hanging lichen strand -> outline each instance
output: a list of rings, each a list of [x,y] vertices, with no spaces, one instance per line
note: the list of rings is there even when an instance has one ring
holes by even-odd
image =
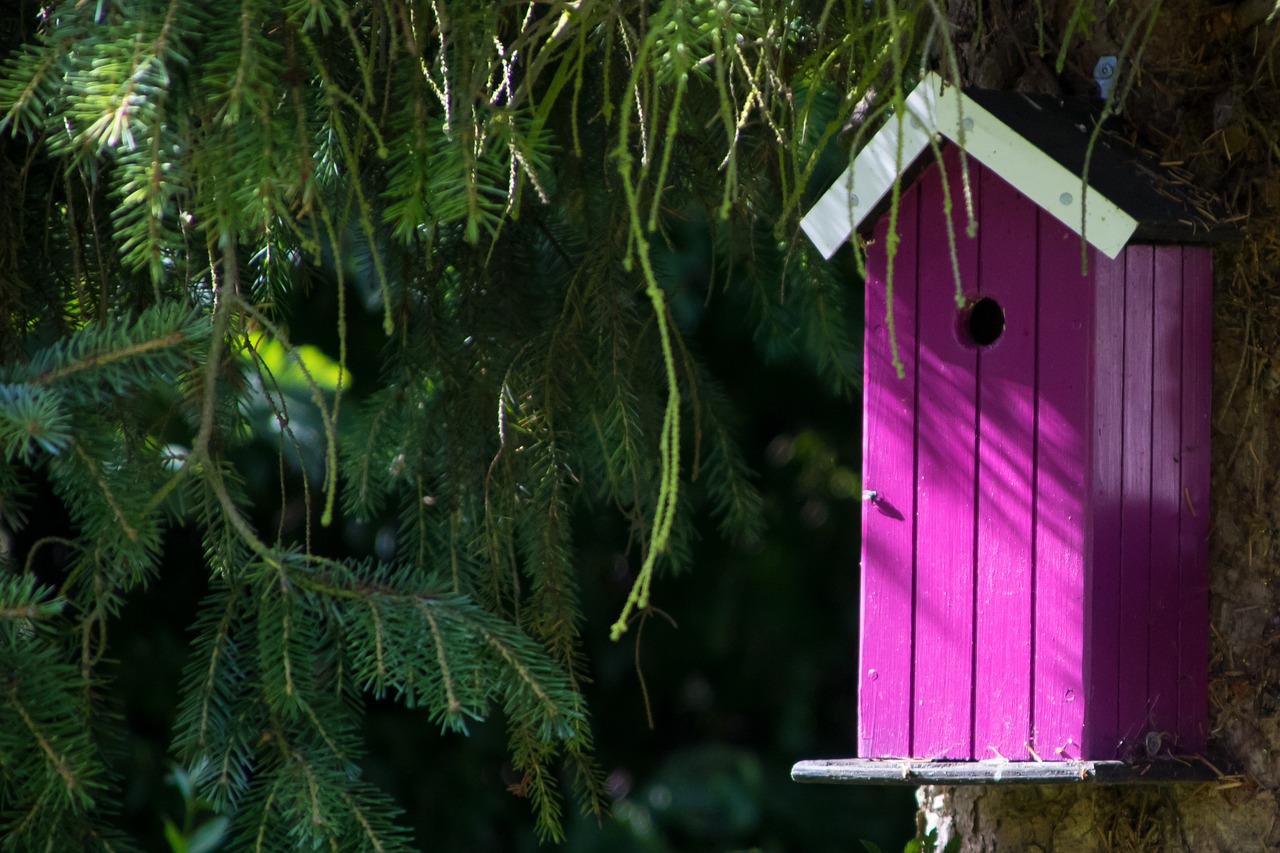
[[[405,849],[391,806],[359,778],[361,696],[389,697],[458,732],[499,711],[542,837],[560,836],[560,782],[570,778],[585,809],[599,813],[604,801],[584,699],[577,577],[606,569],[575,559],[574,517],[606,510],[625,522],[619,547],[639,567],[613,635],[649,610],[655,572],[688,567],[693,510],[706,505],[731,537],[757,535],[759,500],[724,417],[721,393],[684,340],[668,299],[678,283],[662,256],[681,221],[710,222],[721,286],[745,288],[763,339],[783,342],[841,389],[856,386],[859,366],[843,306],[857,295],[794,236],[810,175],[844,165],[833,141],[865,98],[871,124],[919,70],[919,43],[943,37],[930,3],[563,2],[264,0],[211,4],[191,0],[69,1],[1,12],[5,56],[0,84],[0,524],[21,550],[6,552],[0,576],[0,805],[6,849],[120,849],[110,771],[100,745],[115,720],[99,704],[112,620],[133,592],[164,569],[163,531],[184,524],[202,531],[210,589],[198,620],[174,735],[173,753],[250,848]],[[314,517],[392,521],[395,543],[379,561],[340,559],[315,547]],[[280,489],[302,490],[304,522],[285,525],[287,494],[266,508],[239,466],[246,447],[266,443],[281,453]],[[328,304],[337,342],[326,358],[290,344],[291,305]],[[370,311],[386,335],[379,374],[353,375],[349,328]],[[70,518],[67,529],[31,541],[26,510],[49,488]]]

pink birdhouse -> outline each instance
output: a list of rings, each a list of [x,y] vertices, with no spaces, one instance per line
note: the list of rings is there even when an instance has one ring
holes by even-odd
[[[1212,258],[1206,244],[1223,232],[1191,190],[1105,135],[1091,147],[1088,175],[1082,180],[1091,127],[1046,98],[950,88],[930,74],[805,219],[802,227],[828,257],[855,229],[867,236],[861,605],[857,755],[863,759],[913,758],[902,778],[929,781],[929,761],[985,762],[1010,779],[1021,761],[1030,781],[1088,775],[1062,763],[1125,761],[1202,752],[1207,739],[1207,582]],[[801,762],[795,774],[837,777],[836,762]],[[901,173],[900,199],[891,217],[891,186]],[[966,205],[971,204],[977,234],[968,236]]]

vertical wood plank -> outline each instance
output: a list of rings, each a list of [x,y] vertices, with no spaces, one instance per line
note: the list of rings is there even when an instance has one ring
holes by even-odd
[[[1208,595],[1208,558],[1211,384],[1212,256],[1209,248],[1191,247],[1183,249],[1183,390],[1178,600],[1179,619],[1178,748],[1186,752],[1204,751],[1207,737]]]
[[[1151,728],[1159,732],[1175,732],[1178,719],[1178,663],[1179,657],[1178,602],[1180,527],[1180,490],[1182,351],[1182,249],[1174,245],[1154,248],[1151,474],[1151,541],[1148,598],[1150,604],[1149,651],[1147,671],[1147,697]]]
[[[908,756],[911,752],[910,740],[912,671],[912,642],[915,496],[915,412],[916,262],[918,189],[914,186],[903,195],[900,205],[898,231],[903,239],[894,261],[892,303],[895,337],[905,376],[899,378],[893,365],[887,317],[887,214],[879,223],[868,251],[865,296],[863,447],[863,488],[877,493],[875,499],[863,501],[860,656],[859,677],[858,755],[864,757]]]
[[[1147,683],[1149,645],[1150,607],[1152,396],[1153,247],[1133,245],[1126,250],[1126,269],[1123,448],[1122,470],[1120,620],[1118,703],[1118,725],[1124,751],[1133,748],[1147,728],[1149,709]]]
[[[915,620],[917,649],[914,686],[913,755],[934,758],[972,758],[975,438],[976,357],[973,351],[960,345],[956,331],[957,310],[953,272],[945,245],[947,230],[939,172],[934,164],[920,179],[920,232],[929,242],[919,255],[917,459],[917,587]],[[963,287],[972,294],[976,275],[976,241],[965,237],[960,169],[954,146],[946,147],[946,174],[953,203],[952,220]]]
[[[978,404],[976,630],[974,744],[975,758],[1003,757],[1012,760],[1029,759],[1031,692],[1031,616],[1033,484],[1036,360],[1036,267],[1037,207],[991,171],[982,168],[978,292],[982,297],[995,300],[1004,311],[1005,330],[991,346],[977,348]]]
[[[1109,759],[1117,757],[1120,734],[1118,720],[1119,656],[1121,652],[1120,627],[1123,444],[1122,440],[1125,354],[1126,252],[1113,260],[1092,251],[1089,260],[1095,276],[1094,341],[1091,369],[1093,378],[1093,404],[1091,480],[1086,528],[1093,537],[1087,544],[1085,622],[1086,725],[1084,759]]]
[[[1082,272],[1080,238],[1048,214],[1040,210],[1039,321],[1037,336],[1038,396],[1036,420],[1036,504],[1034,602],[1034,693],[1033,744],[1043,760],[1083,758],[1086,694],[1084,680],[1085,528],[1089,478],[1090,400],[1093,335],[1094,285],[1100,256],[1092,250],[1087,272]]]

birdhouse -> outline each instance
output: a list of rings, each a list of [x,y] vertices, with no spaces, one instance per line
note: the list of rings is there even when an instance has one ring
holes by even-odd
[[[1223,233],[1203,201],[1176,178],[1105,134],[1091,142],[1092,122],[1078,120],[1056,102],[1017,94],[954,89],[929,74],[806,217],[802,228],[827,257],[856,230],[866,236],[862,553],[857,752],[862,759],[910,758],[915,772],[929,761],[1033,762],[1047,778],[1054,762],[1107,761],[1201,752],[1206,744],[1207,594],[1210,387],[1211,241]]]

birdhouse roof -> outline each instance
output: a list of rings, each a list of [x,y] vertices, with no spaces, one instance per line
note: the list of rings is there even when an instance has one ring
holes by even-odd
[[[830,257],[855,229],[874,222],[888,207],[891,187],[900,174],[910,177],[912,166],[924,158],[932,139],[940,136],[956,145],[1112,259],[1131,241],[1151,243],[1216,242],[1229,233],[1212,199],[1111,133],[1099,132],[1094,140],[1094,119],[1073,112],[1056,99],[1010,92],[955,88],[930,71],[905,100],[905,109],[890,118],[803,219],[801,226],[825,257]]]

